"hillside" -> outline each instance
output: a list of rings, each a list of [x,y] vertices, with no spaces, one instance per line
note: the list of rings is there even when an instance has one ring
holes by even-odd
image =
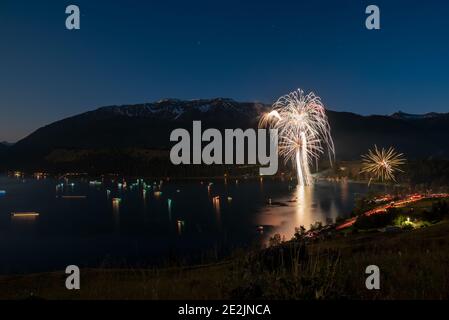
[[[10,145],[5,144],[7,143],[1,142],[0,143],[0,155],[4,153],[8,150],[9,146]]]
[[[0,299],[74,299],[92,300],[99,299],[147,299],[154,300],[177,299],[181,300],[190,299],[208,300],[229,299],[247,300],[270,299],[288,299],[311,300],[328,299],[332,300],[359,299],[366,300],[419,299],[449,299],[449,283],[447,279],[447,266],[449,243],[449,222],[445,221],[433,226],[417,230],[397,233],[366,233],[354,234],[307,245],[307,257],[295,256],[297,251],[287,246],[282,246],[272,249],[267,256],[260,253],[240,252],[232,259],[204,265],[166,268],[138,269],[83,269],[83,290],[66,290],[63,284],[66,276],[63,271],[58,272],[0,277],[0,285],[5,289],[0,292]],[[367,266],[374,263],[382,267],[381,290],[367,290],[365,286],[365,270]],[[290,255],[299,260],[288,261],[284,259]]]

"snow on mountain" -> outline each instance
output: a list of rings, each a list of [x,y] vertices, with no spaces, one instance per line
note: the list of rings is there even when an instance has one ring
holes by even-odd
[[[254,103],[240,103],[231,99],[223,98],[216,98],[214,99],[180,100],[176,99],[163,99],[156,102],[143,104],[116,106],[103,107],[94,111],[97,112],[129,117],[157,117],[162,119],[177,120],[188,114],[197,113],[205,114],[219,112],[237,113],[249,116],[253,116],[259,113],[262,109],[267,107],[266,105]]]
[[[401,111],[399,111],[391,115],[392,118],[406,120],[416,120],[425,119],[436,118],[444,116],[445,116],[449,115],[445,113],[437,113],[433,112],[424,114],[413,114],[405,113]]]

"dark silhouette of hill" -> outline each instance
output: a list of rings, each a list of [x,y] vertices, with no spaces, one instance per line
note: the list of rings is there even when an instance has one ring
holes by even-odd
[[[193,120],[201,120],[204,128],[212,127],[221,129],[228,128],[256,128],[260,114],[268,109],[269,105],[259,103],[239,102],[229,99],[218,98],[188,101],[169,99],[146,104],[104,107],[55,122],[39,129],[10,147],[0,145],[0,154],[5,168],[53,169],[58,170],[128,171],[129,169],[150,171],[163,165],[168,162],[168,151],[171,146],[169,139],[171,131],[176,128],[185,128],[191,131]],[[336,159],[341,160],[353,160],[358,158],[375,144],[386,147],[393,146],[409,159],[434,157],[439,158],[449,158],[449,115],[432,113],[425,115],[411,115],[399,112],[389,116],[365,116],[344,112],[327,111],[336,148]]]
[[[4,152],[8,149],[8,145],[7,145],[2,142],[0,142],[0,154]]]

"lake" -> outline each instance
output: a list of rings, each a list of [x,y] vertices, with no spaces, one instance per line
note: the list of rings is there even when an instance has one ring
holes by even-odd
[[[182,260],[190,262],[201,262],[208,256],[224,256],[238,248],[264,245],[272,234],[279,233],[289,240],[293,235],[296,227],[303,225],[308,228],[314,222],[348,215],[352,209],[356,195],[375,189],[382,190],[382,186],[369,187],[361,183],[319,181],[312,187],[297,187],[293,181],[277,179],[235,179],[176,181],[127,180],[106,178],[95,182],[81,178],[67,178],[63,179],[1,176],[0,181],[0,203],[0,273],[22,273],[60,270],[71,264],[83,267],[113,266],[136,267]],[[13,212],[37,212],[40,216],[12,216]]]

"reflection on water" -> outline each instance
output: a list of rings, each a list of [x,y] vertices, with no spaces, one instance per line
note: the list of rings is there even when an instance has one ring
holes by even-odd
[[[268,238],[277,232],[288,239],[294,235],[295,229],[301,225],[307,226],[316,221],[321,219],[321,212],[314,212],[313,208],[315,205],[313,202],[314,186],[298,186],[288,196],[277,199],[269,199],[269,205],[261,210],[258,221],[260,225],[271,226],[275,227],[270,232],[266,233],[266,237]]]
[[[220,204],[220,197],[218,196],[216,196],[212,199],[214,211],[216,216],[217,222],[219,224],[221,223],[221,219]]]
[[[178,220],[177,223],[177,231],[178,235],[182,235],[184,231],[185,223],[184,221]]]
[[[12,214],[11,217],[11,221],[15,224],[33,224],[38,218],[38,214],[33,214],[29,213],[31,214]]]
[[[34,272],[57,269],[72,264],[98,266],[105,257],[125,261],[128,265],[150,263],[158,259],[162,260],[169,255],[190,256],[218,248],[226,254],[237,248],[265,243],[266,238],[277,232],[287,239],[293,236],[296,227],[303,225],[307,228],[314,222],[348,215],[352,209],[355,196],[368,190],[365,184],[320,182],[310,187],[296,187],[295,182],[288,179],[276,180],[266,177],[257,179],[188,181],[181,182],[169,181],[163,183],[158,181],[103,179],[101,184],[92,184],[89,180],[80,178],[44,179],[5,177],[0,175],[0,190],[4,190],[0,200],[0,272]],[[30,212],[39,212],[39,217],[22,219],[11,217],[11,212]]]
[[[303,226],[308,230],[313,223],[320,222],[324,224],[335,222],[337,216],[347,217],[352,209],[356,195],[363,190],[363,192],[367,192],[367,187],[362,184],[351,184],[347,181],[340,182],[319,182],[312,186],[296,186],[289,195],[273,199],[270,198],[267,206],[261,209],[257,221],[262,226],[272,226],[270,232],[265,232],[265,242],[275,234],[279,234],[286,239],[293,238],[296,228]],[[384,188],[378,186],[377,189]]]
[[[349,186],[349,182],[345,179],[340,183],[341,191],[341,198],[343,202],[346,202],[348,198]]]
[[[167,200],[168,204],[168,209],[169,221],[173,220],[172,219],[172,199],[169,199]]]
[[[303,224],[305,220],[306,215],[307,207],[313,200],[313,194],[314,188],[310,186],[297,186],[295,194],[296,194],[296,211],[294,225],[297,226]]]
[[[118,230],[120,229],[120,207],[121,199],[117,198],[114,198],[112,202],[112,213],[115,229]]]
[[[15,233],[21,235],[34,234],[36,229],[36,222],[40,216],[36,213],[32,213],[16,214],[12,213],[11,216],[11,226]]]

